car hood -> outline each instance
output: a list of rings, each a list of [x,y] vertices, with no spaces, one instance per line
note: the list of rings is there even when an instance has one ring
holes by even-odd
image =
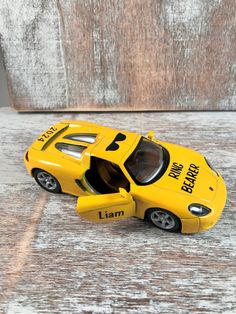
[[[163,175],[160,179],[153,183],[154,186],[158,186],[160,188],[170,190],[174,192],[180,193],[184,196],[191,196],[200,201],[206,202],[210,202],[214,198],[217,187],[217,174],[210,168],[206,162],[205,158],[199,153],[190,149],[180,146],[164,142],[157,142],[161,145],[169,152],[169,164],[167,169]]]

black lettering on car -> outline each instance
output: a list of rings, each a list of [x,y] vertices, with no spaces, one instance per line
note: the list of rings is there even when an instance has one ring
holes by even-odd
[[[196,179],[197,175],[198,174],[188,171],[187,174],[187,176],[192,177],[192,178]]]
[[[107,219],[117,217],[124,216],[124,211],[108,212],[107,211],[103,212],[99,211],[99,219]]]
[[[195,186],[195,181],[196,183],[197,176],[199,172],[199,166],[198,166],[194,164],[190,164],[189,168],[188,169],[187,174],[182,185],[181,190],[182,190],[190,194],[192,193]]]
[[[178,180],[179,177],[183,169],[183,165],[179,163],[175,162],[174,161],[171,167],[170,171],[168,175],[169,176],[173,178]]]
[[[44,133],[42,135],[39,139],[38,137],[38,141],[44,142],[45,140],[43,139],[47,139],[58,130],[56,129],[58,128],[52,127]]]
[[[190,194],[192,193],[192,189],[188,187],[187,188],[184,184],[181,188],[181,190],[182,190]]]

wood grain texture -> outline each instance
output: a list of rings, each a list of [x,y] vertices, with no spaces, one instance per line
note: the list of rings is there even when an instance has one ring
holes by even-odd
[[[173,313],[186,314],[219,313],[234,314],[236,310],[236,140],[236,113],[203,112],[187,113],[133,113],[128,115],[124,113],[76,114],[16,114],[5,108],[0,110],[1,132],[0,172],[0,313],[8,314],[109,313],[157,313],[166,314]],[[80,218],[75,212],[76,198],[68,195],[53,195],[43,191],[26,172],[21,156],[39,133],[61,119],[81,119],[139,132],[146,134],[151,127],[159,138],[194,148],[206,155],[224,177],[227,185],[228,193],[227,205],[219,222],[213,229],[204,233],[192,235],[170,234],[157,229],[135,218],[104,224],[95,224]]]
[[[109,0],[0,0],[0,35],[8,77],[12,106],[21,111],[62,110],[95,111],[124,110],[236,110],[236,0],[171,0],[165,1],[157,0],[123,0],[119,1]]]

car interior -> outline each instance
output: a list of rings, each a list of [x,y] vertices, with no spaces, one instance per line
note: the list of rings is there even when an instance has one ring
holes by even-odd
[[[127,191],[131,190],[130,189],[130,184],[128,180],[123,173],[119,166],[111,162],[95,157],[91,157],[91,162],[90,169],[85,172],[85,177],[91,187],[98,192],[102,194],[114,193],[119,191],[119,188],[123,188]]]

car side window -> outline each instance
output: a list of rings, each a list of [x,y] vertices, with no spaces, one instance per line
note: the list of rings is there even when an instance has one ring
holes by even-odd
[[[81,159],[82,154],[83,152],[87,147],[79,145],[75,145],[66,143],[58,142],[60,143],[56,143],[55,147],[60,151],[75,158],[80,159]]]
[[[70,139],[71,140],[83,142],[91,144],[95,142],[96,140],[97,134],[87,133],[76,133],[72,134],[69,134],[63,137],[66,139]]]

